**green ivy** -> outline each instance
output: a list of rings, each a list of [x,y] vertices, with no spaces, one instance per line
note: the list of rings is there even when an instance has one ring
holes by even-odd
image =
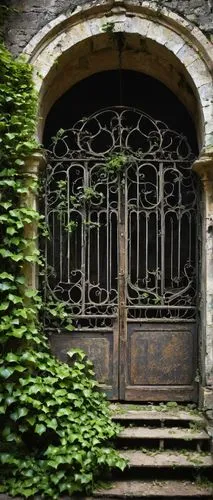
[[[33,239],[27,238],[25,228],[29,225],[39,223],[40,216],[35,210],[28,208],[25,201],[30,192],[38,190],[34,179],[26,181],[22,173],[25,158],[31,155],[39,148],[34,138],[37,109],[37,97],[33,88],[32,69],[23,59],[14,60],[10,53],[0,44],[0,223],[0,292],[1,296],[0,309],[0,344],[1,348],[0,373],[0,491],[26,498],[33,497],[38,494],[41,498],[58,499],[60,495],[91,491],[97,478],[106,470],[112,467],[125,468],[125,462],[109,444],[110,440],[118,433],[118,427],[111,422],[108,406],[104,396],[98,389],[91,364],[79,349],[69,353],[70,365],[61,363],[50,352],[47,340],[37,318],[42,305],[38,291],[28,287],[24,275],[24,269],[27,263],[40,263],[39,251],[35,248]]]
[[[106,163],[104,167],[104,171],[109,173],[110,174],[117,175],[117,174],[122,172],[122,170],[126,165],[129,159],[126,155],[122,153],[118,153],[111,156],[107,163]]]

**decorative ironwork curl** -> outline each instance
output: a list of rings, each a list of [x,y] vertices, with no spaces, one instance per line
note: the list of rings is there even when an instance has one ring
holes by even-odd
[[[61,161],[66,159],[87,158],[99,158],[109,156],[113,154],[123,152],[135,159],[166,160],[189,161],[193,161],[194,157],[186,137],[170,129],[166,124],[159,120],[154,119],[145,113],[138,109],[120,106],[101,110],[95,113],[88,118],[83,118],[76,123],[72,128],[64,131],[61,129],[54,139],[49,152],[52,159]]]

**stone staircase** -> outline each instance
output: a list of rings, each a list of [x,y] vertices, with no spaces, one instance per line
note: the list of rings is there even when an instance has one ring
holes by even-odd
[[[122,473],[112,472],[111,476],[104,479],[104,486],[94,491],[92,496],[88,497],[81,496],[72,497],[73,500],[116,500],[120,499],[169,500],[195,500],[200,499],[213,500],[213,461],[210,449],[210,438],[206,430],[206,422],[203,416],[197,412],[187,408],[179,407],[172,408],[168,405],[161,404],[157,406],[127,405],[111,405],[114,420],[122,425],[122,429],[117,440],[117,446],[122,456],[128,460],[128,465]],[[13,500],[7,495],[0,495],[0,500]],[[60,500],[67,500],[71,497],[66,496]]]
[[[168,405],[163,405],[146,407],[131,405],[116,405],[111,405],[113,413],[113,419],[123,426],[117,441],[117,446],[122,456],[128,460],[128,467],[120,474],[114,472],[108,480],[106,487],[96,490],[91,498],[98,500],[135,499],[176,499],[180,500],[187,499],[213,499],[212,483],[213,479],[213,463],[210,451],[210,439],[205,429],[205,419],[197,412],[187,408],[176,407],[172,408]]]

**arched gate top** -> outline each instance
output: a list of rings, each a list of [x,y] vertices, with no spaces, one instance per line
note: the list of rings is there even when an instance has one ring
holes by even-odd
[[[48,152],[52,160],[62,160],[94,158],[103,158],[122,153],[129,157],[145,160],[182,161],[193,162],[195,159],[189,143],[185,136],[171,129],[163,122],[153,118],[139,109],[121,106],[117,106],[99,110],[88,117],[84,117],[77,122],[73,127],[67,130],[60,129],[54,138],[52,143]]]

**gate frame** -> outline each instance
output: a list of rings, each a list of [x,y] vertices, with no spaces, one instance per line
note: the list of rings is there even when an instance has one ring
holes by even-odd
[[[206,410],[213,410],[213,87],[212,83],[213,47],[203,33],[195,26],[175,13],[150,1],[144,1],[142,6],[138,0],[101,0],[98,4],[94,2],[88,3],[63,13],[39,31],[28,44],[23,51],[35,68],[34,79],[39,96],[39,115],[44,118],[38,120],[38,136],[41,141],[45,119],[53,103],[69,88],[77,82],[95,72],[115,68],[118,63],[116,58],[111,62],[112,49],[105,41],[110,39],[104,31],[104,26],[111,26],[113,32],[123,32],[135,45],[128,59],[128,54],[123,54],[124,69],[131,69],[143,72],[155,77],[167,85],[185,105],[195,122],[200,153],[192,168],[201,179],[203,190],[203,217],[202,228],[203,242],[201,282],[201,327],[200,336],[201,342],[200,361],[201,369],[200,392],[200,406]],[[29,175],[37,178],[45,159],[38,153],[27,159],[25,165],[26,183]],[[35,266],[29,264],[25,269],[28,285],[37,287],[37,271]],[[27,237],[36,236],[36,227],[26,227]],[[27,203],[31,207],[36,205],[36,198],[32,193],[28,198]],[[172,68],[172,74],[166,71],[167,66]],[[71,64],[67,71],[69,57]],[[161,58],[157,60],[157,51]],[[167,65],[162,64],[166,59]]]

